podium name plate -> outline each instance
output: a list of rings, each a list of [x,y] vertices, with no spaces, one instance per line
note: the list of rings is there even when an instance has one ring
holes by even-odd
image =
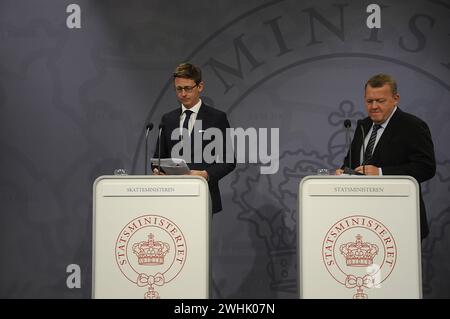
[[[411,192],[411,188],[407,185],[403,184],[391,184],[393,185],[385,184],[379,184],[361,185],[346,183],[339,184],[333,183],[322,183],[311,185],[308,189],[309,195],[314,196],[374,196],[378,197],[383,196],[393,197],[402,196],[410,196]]]
[[[124,197],[131,196],[197,196],[200,194],[199,185],[194,183],[173,184],[156,184],[152,185],[144,184],[129,184],[125,183],[123,184],[112,184],[104,186],[101,192],[101,196],[126,196]]]

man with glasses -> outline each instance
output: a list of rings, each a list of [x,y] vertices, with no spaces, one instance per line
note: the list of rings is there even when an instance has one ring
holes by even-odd
[[[364,142],[361,127],[357,127],[351,146],[352,156],[350,166],[357,172],[367,175],[406,175],[414,177],[419,184],[430,179],[435,175],[436,167],[434,148],[429,128],[424,121],[413,115],[402,111],[398,106],[400,96],[397,91],[397,83],[391,76],[384,74],[379,74],[370,78],[365,85],[365,102],[368,115],[361,124],[365,133]],[[421,238],[425,238],[429,232],[424,202],[420,191]],[[349,164],[349,154],[344,160],[345,167]],[[338,175],[343,173],[342,168],[335,171]]]
[[[189,63],[181,63],[175,70],[173,74],[174,82],[174,88],[177,98],[181,105],[177,108],[163,115],[161,122],[163,129],[161,135],[161,158],[166,158],[177,157],[172,155],[172,151],[175,145],[181,141],[177,139],[172,140],[171,136],[173,131],[178,129],[183,133],[183,143],[191,143],[191,147],[187,148],[191,152],[188,164],[191,174],[203,177],[208,181],[212,207],[212,213],[216,213],[222,210],[221,198],[218,183],[221,178],[233,171],[236,165],[234,159],[234,155],[230,157],[234,160],[227,163],[227,159],[226,152],[232,152],[232,149],[226,147],[226,129],[230,127],[229,122],[225,113],[219,110],[209,106],[202,102],[200,95],[204,88],[204,83],[202,80],[200,68]],[[203,158],[203,150],[211,141],[202,139],[203,132],[210,128],[219,129],[224,140],[222,141],[223,149],[222,157],[212,162]],[[154,157],[158,157],[159,147],[158,140]],[[201,130],[195,125],[201,121]],[[153,168],[153,172],[159,175],[157,168]],[[194,137],[197,133],[201,136],[198,138]],[[198,141],[200,141],[200,145],[194,144]],[[193,154],[196,152],[200,154]]]

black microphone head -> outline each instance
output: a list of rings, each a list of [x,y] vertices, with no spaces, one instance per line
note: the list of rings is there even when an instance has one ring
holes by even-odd
[[[164,123],[160,123],[159,125],[159,129],[164,129],[165,125]]]
[[[346,128],[350,128],[351,126],[351,121],[349,119],[345,119],[344,123],[344,127]]]
[[[151,131],[153,129],[154,125],[154,124],[150,122],[150,124],[149,122],[146,126],[146,129],[147,131]]]

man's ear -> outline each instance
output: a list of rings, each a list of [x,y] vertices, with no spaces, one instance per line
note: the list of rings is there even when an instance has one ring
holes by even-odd
[[[394,98],[396,102],[396,106],[397,106],[400,100],[400,95],[399,94],[395,94],[394,97]]]
[[[199,92],[202,92],[204,87],[204,82],[202,81],[198,84]]]

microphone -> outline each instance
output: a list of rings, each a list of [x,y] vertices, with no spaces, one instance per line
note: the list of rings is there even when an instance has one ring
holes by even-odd
[[[352,159],[351,161],[352,156],[351,149],[351,141],[349,141],[350,136],[349,131],[349,130],[351,126],[351,122],[349,119],[345,119],[347,120],[344,120],[344,126],[346,129],[346,143],[348,143],[349,147],[349,154],[348,167],[345,167],[344,165],[344,174],[353,175],[364,175],[358,172],[351,168]]]
[[[148,167],[148,137],[149,133],[153,128],[154,127],[153,123],[149,122],[146,126],[145,141],[145,171],[144,175],[147,175]]]
[[[161,172],[161,139],[162,130],[164,129],[164,123],[161,123],[159,126],[158,143],[158,172]]]
[[[358,120],[357,123],[358,127],[359,125],[361,130],[362,136],[362,142],[363,160],[362,162],[363,166],[363,175],[365,175],[365,164],[366,160],[365,155],[365,133],[363,124],[363,120]]]

